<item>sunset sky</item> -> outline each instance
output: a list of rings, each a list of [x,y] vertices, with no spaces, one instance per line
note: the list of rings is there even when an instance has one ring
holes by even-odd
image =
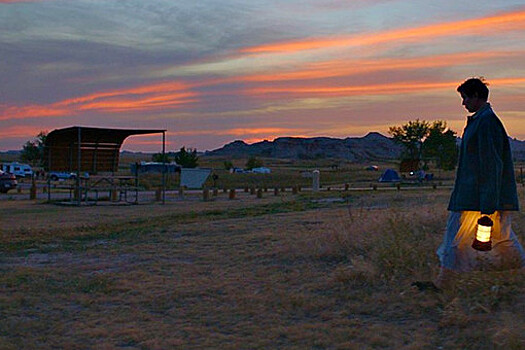
[[[183,146],[209,151],[239,138],[249,143],[284,136],[310,137],[323,136],[342,138],[366,135],[371,130],[387,135],[388,127],[416,119],[443,120],[460,135],[467,115],[455,90],[464,78],[483,75],[490,84],[492,105],[505,124],[510,136],[525,140],[525,1],[332,0],[0,0],[0,150],[18,149],[39,132],[77,125],[101,127],[167,129],[167,150],[177,150]],[[159,151],[161,138],[156,135],[129,137],[123,149],[137,151]]]

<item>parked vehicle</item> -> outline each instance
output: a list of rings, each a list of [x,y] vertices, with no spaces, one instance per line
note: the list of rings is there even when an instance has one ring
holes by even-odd
[[[52,171],[48,173],[48,176],[51,181],[66,180],[76,180],[77,176],[78,175],[74,172],[64,172]],[[83,173],[85,174],[81,174],[81,178],[89,178],[89,174],[87,173]]]
[[[21,163],[13,162],[12,163],[8,163],[2,164],[1,169],[4,172],[12,174],[16,176],[17,177],[23,178],[27,177],[29,178],[33,176],[33,171],[30,165]]]
[[[13,174],[8,173],[1,170],[0,171],[0,193],[6,193],[11,189],[13,189],[17,187],[17,183],[16,176]]]
[[[266,167],[256,167],[258,168],[253,168],[251,171],[254,173],[264,174],[268,174],[271,173],[271,169],[270,169]]]

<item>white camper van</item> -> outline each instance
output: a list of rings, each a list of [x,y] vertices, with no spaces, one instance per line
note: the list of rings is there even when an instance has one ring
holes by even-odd
[[[33,173],[33,171],[30,165],[14,162],[12,163],[5,163],[1,165],[1,170],[8,173],[15,175],[17,177],[32,177]]]

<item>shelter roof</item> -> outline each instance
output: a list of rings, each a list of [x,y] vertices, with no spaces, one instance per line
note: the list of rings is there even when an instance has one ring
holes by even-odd
[[[121,129],[75,126],[68,128],[52,130],[47,136],[46,141],[46,154],[45,154],[49,171],[67,171],[69,172],[78,171],[94,173],[101,172],[117,172],[121,145],[128,136],[137,135],[163,133],[167,130],[157,129]]]

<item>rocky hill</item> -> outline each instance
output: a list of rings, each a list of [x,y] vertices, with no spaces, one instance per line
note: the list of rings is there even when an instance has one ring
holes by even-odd
[[[510,144],[512,150],[513,158],[518,161],[525,161],[525,141],[521,141],[516,139],[513,139],[509,138]]]
[[[206,152],[206,155],[213,156],[225,156],[235,158],[251,156],[264,157],[302,159],[331,158],[346,159],[352,161],[387,160],[398,158],[402,148],[391,139],[380,134],[381,133],[372,132],[363,137],[356,137],[343,139],[323,137],[306,138],[288,137],[284,137],[278,138],[273,141],[264,141],[252,144],[248,144],[242,141],[238,140],[228,144],[221,148],[211,151]]]
[[[221,148],[205,152],[206,156],[222,156],[234,158],[244,158],[249,156],[279,158],[302,159],[330,158],[343,159],[354,161],[390,160],[399,158],[402,147],[389,138],[377,132],[372,132],[363,137],[352,137],[343,139],[324,137],[305,138],[289,137],[281,137],[271,141],[265,141],[249,144],[239,140],[227,144]],[[525,141],[509,138],[514,158],[518,161],[525,161]]]

